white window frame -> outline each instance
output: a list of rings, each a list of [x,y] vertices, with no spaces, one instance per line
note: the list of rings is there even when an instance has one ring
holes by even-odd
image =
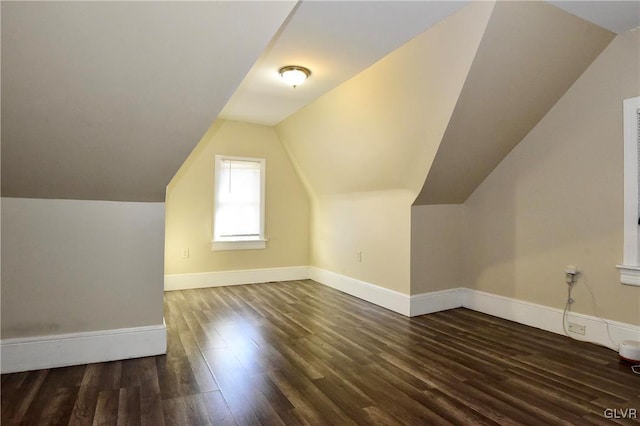
[[[213,238],[211,242],[213,251],[266,249],[267,240],[265,236],[265,189],[266,167],[266,159],[259,158],[221,155],[215,155],[215,167],[213,222]],[[261,199],[260,228],[259,236],[251,239],[243,238],[225,237],[221,237],[216,234],[215,226],[218,201],[216,188],[218,183],[221,178],[222,168],[222,162],[226,160],[255,162],[260,164],[261,189],[260,190]]]
[[[623,104],[624,140],[624,228],[623,263],[616,266],[620,271],[622,284],[640,286],[640,227],[639,222],[640,218],[639,191],[639,156],[640,146],[639,129],[640,97],[625,99]]]

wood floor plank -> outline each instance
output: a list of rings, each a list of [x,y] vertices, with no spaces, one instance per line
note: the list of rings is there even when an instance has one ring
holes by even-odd
[[[629,365],[620,361],[614,351],[469,310],[454,309],[411,319],[308,280],[166,292],[164,302],[168,342],[168,354],[161,356],[1,375],[1,421],[3,425],[40,425],[49,424],[130,426],[273,425],[537,425],[619,425],[640,424],[639,418],[612,418],[611,414],[634,408],[640,415],[640,376],[633,374]]]
[[[291,402],[297,415],[309,424],[349,425],[354,424],[353,420],[329,399],[306,378],[303,376],[289,373],[282,371],[276,370],[269,373],[271,379],[281,391]]]
[[[141,412],[140,389],[137,385],[133,387],[121,388],[119,392],[119,396],[117,414],[117,426],[139,426],[141,423]]]
[[[229,408],[220,391],[219,391],[205,393],[200,395],[202,403],[207,411],[209,419],[213,425],[230,426],[236,424],[230,411]]]
[[[2,396],[2,411],[0,424],[20,424],[23,420],[33,401],[37,396],[49,370],[41,370],[14,374],[18,377],[14,385],[10,379],[2,382],[3,387],[0,393]],[[11,374],[2,376],[10,378],[15,375]]]
[[[215,378],[235,420],[239,424],[258,424],[264,422],[271,424],[283,424],[282,419],[273,408],[259,384],[259,383],[249,371],[245,370],[233,352],[227,348],[207,352],[204,356]]]
[[[173,425],[236,425],[226,403],[218,391],[185,396],[164,400],[163,403],[166,424]]]
[[[70,425],[79,426],[92,425],[95,413],[100,390],[97,386],[83,385],[79,389],[71,414],[69,422]]]
[[[212,385],[212,379],[202,390],[199,384],[188,356],[178,357],[158,357],[156,363],[162,399],[167,399],[215,390],[216,386]]]
[[[120,390],[104,390],[99,393],[93,422],[93,426],[116,426],[118,421],[118,409],[120,398]]]
[[[140,387],[140,395],[141,417],[140,422],[142,426],[161,426],[165,425],[164,415],[161,396],[160,395],[160,391],[154,392],[150,388]]]
[[[486,378],[481,381],[477,380],[469,381],[469,385],[496,399],[504,402],[537,419],[542,419],[547,425],[562,425],[569,426],[580,421],[580,416],[570,412],[562,402],[558,400],[551,400],[554,402],[541,398],[539,394],[532,394],[521,389],[513,384],[506,380],[493,380]]]
[[[28,424],[39,424],[42,414],[52,402],[57,398],[56,393],[61,389],[79,387],[85,370],[85,366],[73,366],[71,367],[65,367],[54,369],[50,369],[32,401],[21,420],[21,423]]]
[[[78,387],[69,387],[65,388],[58,388],[53,396],[46,405],[43,410],[38,423],[42,424],[43,423],[57,425],[68,424],[78,391]]]
[[[156,362],[158,358],[164,358],[161,356],[159,357],[149,357],[141,359],[139,376],[140,382],[140,395],[141,425],[146,426],[161,426],[165,425],[163,412],[159,379]]]

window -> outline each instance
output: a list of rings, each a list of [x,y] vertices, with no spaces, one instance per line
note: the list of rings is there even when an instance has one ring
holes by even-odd
[[[623,264],[617,266],[621,274],[621,283],[640,286],[640,208],[639,185],[640,177],[639,173],[640,147],[640,97],[624,100],[624,233]]]
[[[255,158],[234,157],[216,155],[215,160],[215,184],[214,207],[214,234],[212,244],[212,250],[230,250],[261,249],[265,248],[266,240],[264,234],[264,216],[265,174],[266,159]]]

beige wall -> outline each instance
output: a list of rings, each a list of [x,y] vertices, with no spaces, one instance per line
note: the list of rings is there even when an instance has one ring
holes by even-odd
[[[148,203],[103,201],[2,198],[2,276],[1,339],[39,336],[158,325],[163,324],[163,279],[164,203]]]
[[[411,209],[411,294],[418,294],[454,288],[469,286],[469,265],[468,261],[469,251],[466,239],[466,224],[469,219],[466,213],[466,206],[462,204],[436,205],[414,206]]]
[[[615,264],[622,262],[623,235],[623,157],[622,100],[640,95],[640,30],[636,29],[617,37],[541,121],[491,174],[466,202],[468,222],[464,241],[471,246],[470,266],[471,288],[559,308],[563,308],[567,293],[563,272],[567,265],[577,265],[582,274],[574,293],[574,311],[593,316],[592,299],[587,286],[593,291],[600,316],[633,324],[640,324],[640,288],[621,285]]]
[[[166,217],[165,274],[176,274],[309,265],[309,201],[304,188],[274,130],[270,127],[230,121],[218,120],[209,129],[167,188]],[[213,212],[214,160],[217,154],[266,158],[266,174],[265,230],[268,241],[265,250],[211,251]],[[189,258],[182,258],[182,249],[189,249]]]
[[[302,176],[312,198],[312,265],[408,294],[409,288],[411,205],[422,185],[453,110],[493,7],[493,3],[481,2],[472,4],[436,25],[372,66],[277,125],[276,129]],[[356,262],[357,251],[363,251],[363,262]]]
[[[410,191],[392,191],[356,193],[320,197],[316,202],[313,210],[312,231],[313,239],[312,250],[313,266],[407,294],[409,293],[410,219],[410,205],[415,195]],[[357,253],[361,253],[360,260]]]

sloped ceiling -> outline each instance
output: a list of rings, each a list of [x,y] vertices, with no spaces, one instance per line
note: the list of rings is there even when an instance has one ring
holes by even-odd
[[[166,185],[204,133],[295,6],[295,2],[1,2],[2,71],[2,196],[17,197],[114,200],[159,201],[164,199]]]
[[[362,72],[279,123],[276,129],[313,194],[322,195],[406,189],[418,196],[414,204],[461,204],[506,155],[538,122],[609,43],[616,34],[545,2],[499,1],[489,13],[491,17],[479,28],[475,48],[463,50],[463,35],[473,39],[472,23],[478,23],[485,16],[477,12],[461,26],[455,25],[476,3],[467,6]],[[441,54],[440,48],[453,53],[455,59]],[[470,62],[463,66],[466,56]]]
[[[640,1],[636,0],[552,0],[547,2],[581,18],[596,24],[617,34],[619,34],[640,26]]]
[[[292,115],[275,126],[277,132],[307,184],[310,194],[315,197],[364,192],[395,190],[409,191],[413,199],[420,190],[457,101],[490,16],[493,6],[492,2],[473,2],[432,27],[376,63]]]
[[[397,0],[319,1],[315,0],[301,2],[253,67],[221,113],[220,118],[270,125],[274,125],[368,67],[395,49],[441,20],[467,5],[468,1],[401,1]],[[561,0],[547,2],[572,14],[616,33],[621,33],[640,25],[640,1],[587,0]],[[278,75],[278,68],[290,64],[304,65],[312,70],[312,77],[295,89],[288,87]]]
[[[359,71],[408,37],[458,8],[466,2],[302,2],[266,2],[215,1],[209,2],[0,2],[2,17],[2,196],[22,197],[154,201],[163,200],[165,186],[251,69],[238,94],[249,93],[249,114],[234,116],[235,106],[247,107],[247,102],[230,102],[224,113],[250,121],[276,122]],[[553,1],[557,6],[618,32],[639,23],[638,1]],[[259,82],[268,64],[271,84],[282,84],[271,79],[276,63],[270,53],[282,54],[283,60],[309,59],[321,63],[310,82],[311,94],[297,89],[280,98]],[[271,115],[281,103],[285,107],[277,117]],[[335,72],[335,68],[345,66],[343,71]]]
[[[422,189],[414,204],[461,204],[509,152],[539,121],[610,42],[615,34],[543,2],[497,2],[448,126]]]
[[[335,87],[371,65],[425,30],[466,5],[468,1],[303,1],[253,67],[220,115],[221,118],[270,125],[274,125]],[[312,75],[304,84],[294,89],[286,84],[279,76],[278,69],[286,65],[302,65],[311,69]]]

